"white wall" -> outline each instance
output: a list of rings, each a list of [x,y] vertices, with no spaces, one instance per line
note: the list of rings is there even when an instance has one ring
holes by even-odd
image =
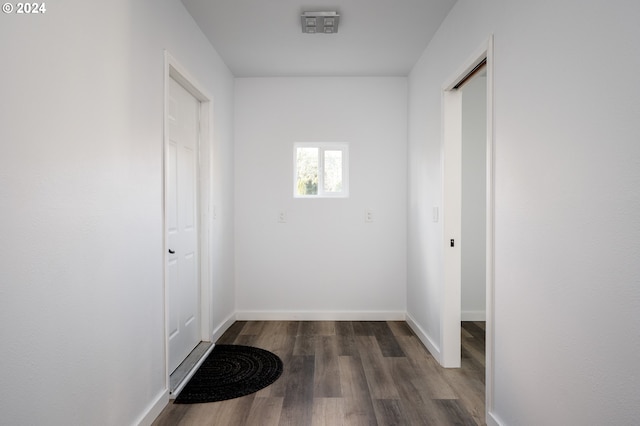
[[[164,47],[214,96],[216,119],[214,135],[215,176],[214,199],[219,209],[219,220],[214,225],[214,317],[211,324],[213,329],[233,312],[233,151],[232,140],[233,78],[178,0],[89,2],[62,0],[47,4],[47,13],[40,16],[0,15],[0,53],[3,58],[0,86],[0,140],[3,148],[0,157],[0,331],[0,358],[4,364],[0,404],[3,423],[15,425],[52,424],[99,424],[122,425],[135,423],[166,401],[163,268],[162,173]]]
[[[236,80],[235,128],[236,142],[236,272],[238,316],[242,318],[370,318],[402,317],[406,307],[406,144],[407,78],[249,78]],[[350,168],[350,197],[346,199],[293,199],[293,142],[349,142]],[[365,209],[373,210],[374,223],[364,223]],[[286,211],[287,223],[277,223],[279,211]]]
[[[441,202],[441,88],[485,41],[491,32],[495,35],[495,324],[492,419],[507,425],[635,424],[640,413],[640,383],[636,367],[640,344],[640,266],[640,190],[640,120],[640,86],[637,80],[640,3],[630,1],[568,0],[557,2],[459,0],[410,74],[408,274],[408,314],[434,342],[440,342],[440,318],[442,239],[441,223],[431,223],[431,207]]]
[[[461,317],[463,321],[484,321],[486,306],[486,195],[486,101],[486,76],[478,75],[460,89],[462,94],[462,206],[461,227],[462,231],[461,252]]]

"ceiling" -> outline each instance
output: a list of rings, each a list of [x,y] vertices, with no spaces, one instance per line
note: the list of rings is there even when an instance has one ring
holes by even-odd
[[[187,9],[236,77],[287,76],[407,76],[456,0],[334,0],[330,2],[322,0],[182,0]],[[341,15],[337,34],[304,34],[301,29],[300,16],[303,11],[334,11]]]

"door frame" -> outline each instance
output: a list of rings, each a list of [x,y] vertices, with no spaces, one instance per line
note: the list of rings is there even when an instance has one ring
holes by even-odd
[[[198,146],[197,196],[198,200],[198,274],[200,305],[200,341],[212,341],[212,326],[211,322],[212,306],[211,271],[210,271],[212,247],[212,228],[210,216],[212,209],[212,186],[213,172],[212,168],[213,116],[213,98],[169,52],[164,50],[164,99],[163,122],[163,200],[162,204],[163,212],[163,275],[164,297],[165,371],[166,389],[170,388],[169,353],[169,298],[167,262],[168,250],[167,215],[166,193],[168,188],[167,181],[167,149],[169,141],[168,122],[169,88],[170,81],[172,78],[200,102],[199,113],[199,120],[200,124]]]
[[[444,367],[453,368],[460,367],[461,361],[461,243],[461,193],[462,93],[454,89],[486,58],[487,80],[486,131],[486,344],[486,399],[487,417],[493,411],[494,357],[494,241],[495,237],[494,218],[494,193],[495,189],[494,172],[494,46],[493,34],[465,61],[457,72],[449,79],[442,89],[443,123],[442,167],[443,173],[443,273],[444,277],[441,322],[441,363]],[[454,247],[449,246],[451,238],[456,242]]]

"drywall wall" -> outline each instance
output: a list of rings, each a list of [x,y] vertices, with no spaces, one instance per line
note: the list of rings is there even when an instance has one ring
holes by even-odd
[[[235,126],[236,144],[236,265],[238,318],[372,318],[403,317],[406,306],[406,143],[407,79],[401,78],[242,78],[236,80]],[[350,197],[341,199],[293,199],[293,146],[295,142],[348,142],[350,158]],[[373,214],[373,222],[365,224],[365,212],[368,208]],[[279,213],[286,212],[286,223],[278,223]]]
[[[232,143],[233,77],[178,0],[89,2],[62,0],[47,4],[47,13],[34,16],[7,14],[0,15],[0,52],[4,58],[0,83],[0,142],[3,148],[0,157],[0,263],[0,358],[5,365],[0,402],[3,423],[15,425],[55,425],[84,424],[123,425],[149,421],[166,400],[163,268],[163,191],[162,176],[164,57],[165,48],[213,95],[215,105],[213,198],[219,213],[213,228],[213,308],[212,330],[233,313],[233,147]]]
[[[461,247],[461,320],[466,321],[484,321],[486,305],[486,153],[486,102],[486,76],[478,75],[460,89],[462,93],[462,205],[461,226],[462,232]]]
[[[442,224],[431,222],[431,208],[441,201],[441,88],[493,33],[495,52],[495,117],[495,293],[493,353],[489,415],[490,425],[634,424],[640,414],[640,384],[634,367],[640,348],[640,271],[637,260],[640,255],[640,145],[637,140],[640,133],[640,89],[636,75],[640,65],[636,42],[640,37],[640,3],[628,1],[576,1],[548,2],[459,0],[409,76],[409,133],[408,314],[433,342],[441,343],[439,306],[442,292]]]

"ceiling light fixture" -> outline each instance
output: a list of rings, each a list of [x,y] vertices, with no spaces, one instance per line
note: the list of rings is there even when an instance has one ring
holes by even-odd
[[[330,34],[338,32],[338,26],[340,15],[335,11],[328,11],[326,12],[303,12],[301,16],[302,30],[303,33],[321,33]]]

